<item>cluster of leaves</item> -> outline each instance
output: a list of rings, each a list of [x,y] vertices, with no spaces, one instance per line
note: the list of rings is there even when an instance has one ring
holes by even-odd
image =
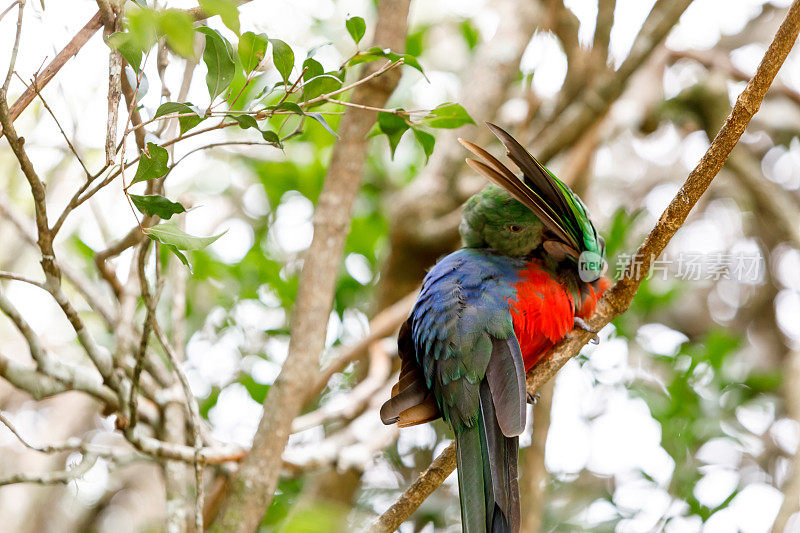
[[[209,97],[208,105],[204,110],[190,102],[164,102],[155,111],[153,120],[178,119],[180,136],[195,135],[203,131],[195,129],[206,120],[221,119],[207,129],[214,129],[236,125],[245,130],[255,130],[266,144],[282,149],[285,141],[303,132],[306,118],[313,120],[335,138],[336,133],[324,115],[330,111],[311,111],[314,107],[347,105],[338,99],[331,102],[331,96],[347,92],[345,81],[349,67],[384,59],[390,64],[405,64],[425,75],[417,58],[410,54],[401,54],[376,46],[362,51],[358,47],[366,32],[366,21],[359,16],[348,17],[345,25],[356,46],[355,52],[335,71],[327,71],[314,57],[316,49],[311,50],[298,69],[294,50],[285,42],[262,33],[241,32],[237,2],[230,0],[204,0],[199,3],[208,16],[218,15],[222,21],[239,39],[235,46],[219,31],[196,23],[187,12],[173,9],[158,10],[141,5],[128,10],[124,30],[108,37],[108,44],[119,51],[128,63],[127,75],[141,97],[148,88],[143,68],[151,51],[161,37],[174,54],[191,59],[195,53],[195,42],[201,39],[204,44],[202,60],[207,69],[206,80]],[[392,155],[405,132],[411,129],[427,157],[432,153],[436,138],[424,128],[456,128],[474,121],[459,104],[446,103],[430,111],[415,112],[422,118],[412,121],[412,114],[402,109],[388,109],[379,112],[373,135],[386,134]],[[185,212],[185,207],[160,195],[130,195],[133,206],[145,216],[162,218],[165,222],[145,229],[148,236],[164,245],[188,265],[187,259],[181,251],[201,249],[220,237],[197,237],[189,235],[168,220],[174,215]],[[149,143],[141,155],[135,176],[129,185],[165,177],[171,169],[167,150],[155,143]],[[293,117],[295,126],[287,133],[282,134]]]

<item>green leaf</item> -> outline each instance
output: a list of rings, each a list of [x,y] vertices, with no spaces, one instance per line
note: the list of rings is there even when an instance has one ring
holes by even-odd
[[[127,32],[129,37],[138,49],[144,52],[150,49],[155,44],[158,37],[158,23],[159,15],[154,9],[146,8],[134,8],[127,11],[125,19]]]
[[[356,54],[348,63],[349,67],[357,64],[375,61],[379,59],[384,58],[394,62],[400,59],[404,59],[404,64],[412,67],[419,71],[427,81],[427,77],[416,57],[410,54],[398,54],[388,49],[384,49],[378,46],[375,46],[366,51]]]
[[[304,112],[296,102],[285,101],[279,104],[267,107],[267,109],[272,110],[284,110],[292,112],[299,115],[304,115]]]
[[[190,263],[186,255],[181,252],[177,247],[170,245],[164,245],[169,250],[188,268],[191,273],[193,273],[192,265]]]
[[[172,215],[185,212],[186,210],[182,204],[172,201],[160,195],[145,195],[143,196],[130,194],[133,203],[139,211],[148,216],[157,216],[165,220],[170,219]]]
[[[324,42],[315,46],[308,50],[306,57],[310,58],[314,56],[318,50],[326,46],[331,46],[333,42],[327,41],[329,42]]]
[[[194,40],[195,34],[193,26],[193,19],[184,11],[173,9],[168,9],[159,13],[158,24],[159,33],[163,34],[166,38],[168,44],[175,52],[185,58],[194,58]]]
[[[429,81],[421,65],[416,57],[410,54],[404,54],[401,56],[404,60],[404,64],[410,66],[418,71],[422,74],[425,79]]]
[[[165,222],[152,227],[145,228],[145,233],[152,239],[168,246],[173,246],[179,250],[199,250],[204,248],[211,244],[221,237],[224,233],[208,237],[200,237],[189,235],[181,229],[173,222]]]
[[[305,83],[307,83],[314,78],[323,74],[324,70],[323,66],[316,60],[310,57],[308,57],[303,63],[303,79]]]
[[[321,64],[313,58],[307,58],[303,64],[304,72],[303,77],[304,83],[303,88],[302,101],[308,101],[322,94],[333,92],[341,87],[342,83],[341,79],[332,73],[325,73]]]
[[[415,137],[418,142],[422,147],[426,156],[426,163],[433,151],[435,143],[435,137],[431,134],[422,130],[417,128],[413,128],[413,132]]]
[[[339,137],[334,130],[330,126],[327,122],[324,117],[321,113],[313,112],[308,112],[304,114],[318,122],[332,135],[337,138]]]
[[[133,180],[131,184],[158,178],[164,176],[168,170],[168,153],[166,149],[151,142],[148,142],[146,150],[141,152],[139,163]]]
[[[253,116],[245,114],[241,115],[227,115],[231,118],[236,121],[241,129],[245,129],[252,128],[258,129],[258,125],[257,122]]]
[[[238,3],[231,0],[198,0],[203,11],[209,16],[219,15],[223,23],[236,34],[239,35],[240,29]]]
[[[258,67],[264,59],[268,45],[269,39],[265,33],[256,34],[248,31],[243,34],[239,40],[238,47],[238,53],[245,72],[249,73]]]
[[[432,26],[427,25],[423,25],[413,32],[408,34],[406,39],[406,43],[404,48],[406,53],[416,57],[423,53],[425,46],[425,39]]]
[[[409,125],[404,118],[396,114],[387,112],[378,112],[377,123],[382,133],[386,135],[390,146],[392,158],[393,158],[396,148],[405,132],[409,129]]]
[[[354,16],[346,18],[346,27],[348,32],[353,39],[357,46],[365,34],[366,29],[366,25],[365,21],[362,17]]]
[[[475,122],[461,105],[454,103],[444,103],[432,110],[429,116],[421,120],[425,125],[435,128],[453,129],[468,124],[475,124]]]
[[[288,85],[288,80],[294,65],[294,53],[289,45],[279,39],[269,39],[269,41],[272,45],[273,49],[273,61],[275,65],[282,77],[284,82]]]
[[[207,67],[206,83],[212,101],[230,85],[235,73],[235,62],[233,58],[233,52],[231,44],[226,40],[216,31],[207,27],[200,27],[197,31],[206,35],[206,44],[203,56],[203,60]]]
[[[258,130],[261,134],[263,139],[268,142],[276,144],[279,147],[283,147],[280,138],[276,132],[269,130],[261,130],[258,126],[258,124],[254,117],[250,115],[227,115],[238,123],[239,127],[243,129],[253,128]]]
[[[167,102],[159,106],[154,118],[169,114],[176,113],[188,116],[182,116],[178,117],[181,135],[183,134],[197,125],[205,119],[205,117],[201,117],[195,110],[190,107],[190,103]]]
[[[282,144],[280,138],[276,132],[269,130],[262,130],[261,133],[264,140],[271,143],[274,143],[280,147]]]
[[[478,30],[472,23],[469,19],[468,19],[461,22],[460,27],[461,33],[467,46],[470,50],[474,50],[478,43],[479,42],[480,34]]]
[[[136,73],[140,72],[143,52],[141,48],[134,40],[129,33],[117,32],[110,35],[106,41],[108,46],[119,51],[128,64],[133,68]]]

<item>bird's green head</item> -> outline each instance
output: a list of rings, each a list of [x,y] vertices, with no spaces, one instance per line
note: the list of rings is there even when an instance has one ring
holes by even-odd
[[[495,185],[489,185],[467,201],[459,229],[465,246],[471,248],[490,248],[501,254],[509,256],[526,256],[541,244],[544,226],[537,216],[505,190]]]
[[[488,187],[468,201],[460,231],[467,247],[489,247],[508,255],[525,255],[541,244],[544,253],[556,262],[571,261],[577,265],[580,279],[585,282],[593,282],[603,275],[607,266],[605,259],[605,245],[589,217],[586,207],[572,190],[532,156],[523,146],[504,130],[493,124],[486,124],[503,143],[509,157],[523,174],[521,179],[490,153],[471,142],[459,139],[464,146],[481,160],[467,159],[467,164],[498,186]]]

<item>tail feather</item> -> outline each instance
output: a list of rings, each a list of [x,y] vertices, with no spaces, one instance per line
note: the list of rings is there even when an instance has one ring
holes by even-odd
[[[477,425],[455,432],[458,455],[458,469],[463,531],[467,533],[514,533],[519,531],[520,520],[519,493],[517,474],[518,437],[505,437],[498,423],[488,383],[484,381],[480,389],[480,411]]]
[[[477,426],[467,427],[455,432],[457,451],[457,466],[460,502],[461,506],[462,527],[463,533],[485,533],[487,525],[486,510],[487,495],[484,477],[488,472],[485,466],[483,447],[480,428]]]

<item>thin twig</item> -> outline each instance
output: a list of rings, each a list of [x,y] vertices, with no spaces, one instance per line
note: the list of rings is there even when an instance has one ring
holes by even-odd
[[[17,27],[14,44],[11,53],[7,75],[2,86],[0,89],[0,98],[6,101],[9,86],[13,74],[17,56],[18,54],[21,35],[24,8],[26,0],[17,0],[18,12]]]
[[[191,150],[182,156],[169,167],[169,173],[180,163],[189,156],[200,151],[222,146],[240,145],[251,146],[269,146],[278,147],[277,143],[262,141],[222,141],[208,144]]]
[[[23,483],[31,483],[48,485],[53,484],[65,484],[82,477],[85,474],[93,467],[98,457],[93,454],[82,454],[81,461],[70,469],[63,470],[39,474],[30,474],[24,473],[16,474],[6,478],[0,479],[0,486]]]
[[[0,21],[4,18],[6,14],[10,12],[19,2],[21,0],[15,0],[1,13],[0,14]]]
[[[307,107],[326,100],[326,99],[350,90],[362,85],[394,68],[398,67],[404,63],[404,59],[400,59],[393,62],[388,62],[379,69],[360,79],[348,85],[324,95],[321,95],[310,100],[299,103],[300,107]]]
[[[46,290],[43,282],[36,281],[14,273],[0,270],[0,278],[5,279],[14,280],[24,282],[38,287]]]
[[[98,445],[86,442],[78,438],[71,438],[62,443],[36,446],[24,438],[16,428],[4,414],[0,411],[0,422],[8,428],[20,442],[27,448],[34,451],[47,454],[53,454],[67,452],[80,452],[84,454],[90,454],[115,461],[125,460],[132,457],[130,452],[107,446]],[[143,457],[136,454],[135,457]]]
[[[64,65],[70,59],[78,52],[102,25],[99,10],[84,26],[41,73],[36,76],[40,84],[37,88],[40,90],[47,84]],[[26,90],[14,103],[9,109],[9,113],[13,122],[32,101],[35,97],[35,91],[31,90]],[[3,135],[5,126],[0,126],[0,135]]]
[[[131,385],[129,397],[130,417],[129,430],[133,430],[137,423],[138,393],[139,381],[144,368],[146,353],[150,335],[152,330],[152,324],[155,318],[155,303],[151,298],[150,292],[145,274],[145,267],[151,240],[145,239],[141,243],[138,249],[137,259],[139,279],[142,295],[146,305],[146,313],[142,328],[142,332],[137,352],[135,355],[135,365]]]
[[[327,97],[324,101],[339,105],[372,111],[389,113],[401,116],[408,116],[412,113],[407,111],[398,109],[392,109],[369,106],[352,102],[339,100]]]
[[[37,88],[37,83],[36,76],[35,74],[30,86],[27,84],[18,76],[19,80],[25,85],[26,89],[33,89],[35,93],[41,101],[43,105],[53,119],[70,150],[81,166],[88,177],[92,176],[83,160],[76,150],[56,116],[55,114]]]
[[[174,350],[158,324],[157,319],[153,318],[153,330],[162,347],[167,355],[172,367],[179,379],[185,399],[185,406],[189,419],[189,425],[192,433],[195,452],[193,461],[195,472],[196,491],[195,514],[195,519],[197,531],[203,531],[203,512],[204,504],[203,469],[205,462],[201,454],[203,443],[201,434],[202,420],[197,402],[193,394],[187,377],[183,371]]]

